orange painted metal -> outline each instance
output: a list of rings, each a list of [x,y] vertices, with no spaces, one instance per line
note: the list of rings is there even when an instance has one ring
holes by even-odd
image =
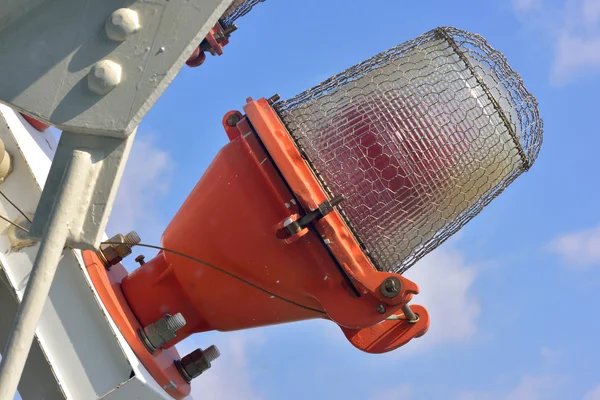
[[[20,113],[23,118],[38,131],[42,132],[49,128],[50,125],[40,121],[26,114],[22,113]]]
[[[212,330],[228,331],[313,318],[327,318],[353,333],[355,338],[378,335],[382,329],[372,327],[399,311],[418,291],[417,285],[400,275],[377,271],[363,253],[337,211],[331,213],[292,238],[283,239],[276,236],[286,220],[294,219],[315,208],[327,198],[278,117],[266,100],[262,99],[245,105],[246,117],[236,111],[228,113],[222,121],[230,141],[218,154],[163,234],[162,245],[205,261],[225,272],[169,252],[162,252],[122,280],[122,290],[138,320],[144,325],[154,322],[166,313],[182,313],[188,324],[178,332],[178,337],[166,345],[172,345],[194,333]],[[396,337],[385,332],[386,348],[390,350],[426,332],[429,318],[425,311],[417,324],[396,320],[381,326],[395,326]],[[382,282],[393,275],[401,281],[401,291],[394,299],[383,296],[380,289]],[[227,121],[235,114],[237,123],[230,127]],[[245,279],[249,284],[236,279],[233,275]],[[357,347],[370,352],[370,346]]]
[[[123,280],[122,287],[128,301],[139,320],[144,325],[161,317],[165,312],[182,313],[188,323],[168,345],[194,333],[212,330],[228,331],[321,317],[326,314],[313,293],[333,288],[345,291],[342,277],[327,251],[321,245],[318,237],[313,231],[292,246],[275,237],[280,225],[289,215],[301,213],[298,207],[290,202],[293,198],[244,118],[237,124],[244,133],[229,134],[232,139],[217,155],[163,234],[162,246],[196,257],[245,279],[255,285],[307,308],[285,302],[212,268],[168,252],[161,252]]]
[[[223,55],[223,47],[229,43],[229,39],[227,35],[224,34],[224,30],[219,22],[213,28],[211,28],[201,45],[195,49],[186,62],[187,65],[191,67],[197,67],[203,64],[206,59],[206,55],[203,51],[206,50],[213,55]],[[205,44],[206,44],[206,48],[201,48]]]
[[[369,297],[380,303],[392,306],[404,305],[411,300],[413,295],[418,293],[418,285],[399,275],[376,270],[364,253],[356,240],[338,212],[335,211],[315,222],[316,228],[324,239],[329,239],[329,246],[333,254],[353,283],[363,296]],[[327,196],[309,166],[303,159],[295,143],[275,112],[265,99],[254,101],[250,98],[244,109],[265,146],[284,177],[304,208],[310,210],[316,209],[323,201],[327,200]],[[382,282],[388,277],[396,277],[401,280],[402,288],[400,294],[393,298],[384,297],[380,289]],[[347,320],[357,318],[353,315],[349,315],[348,310],[336,308],[327,310],[330,317],[339,324],[350,327],[354,324]],[[365,309],[363,314],[364,322],[360,326],[370,326],[382,320],[381,315],[376,315],[373,310]],[[385,316],[393,314],[399,307],[388,307]]]
[[[112,266],[110,270],[107,270],[94,251],[83,251],[82,255],[88,272],[102,302],[130,346],[144,366],[165,391],[175,399],[182,399],[190,394],[190,385],[183,379],[173,362],[181,359],[175,347],[159,350],[153,354],[147,350],[137,333],[142,327],[129,307],[120,287],[121,280],[128,274],[124,267],[120,264]]]
[[[404,321],[392,320],[386,320],[370,327],[359,329],[354,329],[342,327],[341,328],[348,341],[357,348],[368,353],[378,354],[388,352],[406,344],[412,339],[422,336],[429,329],[429,317],[425,308],[419,305],[413,305],[411,308],[413,312],[419,316],[419,320],[413,324]]]

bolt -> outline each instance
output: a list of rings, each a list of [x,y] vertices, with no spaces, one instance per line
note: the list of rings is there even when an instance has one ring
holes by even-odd
[[[408,321],[408,322],[413,324],[417,322],[419,320],[419,316],[414,313],[408,304],[405,304],[402,308],[405,317]]]
[[[206,357],[209,362],[211,362],[215,360],[220,356],[220,352],[216,346],[212,345],[205,349],[204,352],[204,356]]]
[[[126,257],[131,254],[132,247],[140,243],[142,241],[134,230],[126,235],[117,234],[108,240],[107,243],[101,244],[100,249],[96,252],[100,258],[104,263],[107,268],[120,262]]]
[[[236,126],[236,125],[241,119],[240,115],[236,113],[229,116],[226,121],[228,126],[232,127]]]
[[[279,94],[275,94],[268,99],[268,103],[271,104],[271,105],[281,99]]]
[[[345,197],[342,193],[341,195],[335,196],[330,202],[330,203],[332,207],[336,207],[338,205],[343,201],[345,200]]]
[[[127,37],[138,31],[140,28],[140,21],[137,12],[127,8],[122,8],[113,12],[107,20],[105,24],[105,30],[108,38],[112,40],[121,42],[127,39]]]
[[[176,337],[176,332],[178,331],[186,325],[186,321],[181,312],[174,315],[167,314],[159,320],[147,326],[138,332],[147,349],[152,353],[169,341]]]
[[[384,284],[386,289],[390,291],[392,291],[396,290],[396,286],[394,281],[392,280],[387,280]]]
[[[377,307],[377,311],[381,314],[384,314],[386,311],[386,309],[384,305],[383,304],[379,304]]]
[[[130,248],[140,243],[141,242],[141,238],[139,236],[136,231],[132,231],[128,233],[123,237],[124,244],[125,243],[130,246]]]
[[[399,279],[395,277],[390,277],[385,279],[381,286],[381,292],[384,296],[388,298],[392,298],[396,296],[400,293],[401,287],[401,283]]]
[[[120,65],[113,61],[107,60],[102,60],[95,64],[91,69],[88,75],[88,85],[90,89],[97,94],[104,95],[108,93],[113,89],[121,82],[122,74],[122,69]]]
[[[169,329],[175,332],[182,328],[186,325],[186,323],[185,319],[181,313],[178,313],[165,319],[169,328]]]
[[[214,35],[214,37],[217,43],[221,43],[225,41],[228,38],[221,32],[216,32]]]
[[[232,33],[238,29],[236,25],[234,23],[223,30],[223,34],[227,37],[229,37],[231,34]]]
[[[211,368],[211,362],[220,356],[220,353],[216,346],[212,345],[204,350],[198,349],[182,358],[182,359],[174,363],[182,376],[188,383],[193,379],[200,375],[207,370]]]
[[[139,263],[140,267],[141,266],[145,264],[145,256],[143,255],[138,255],[135,259],[135,261]]]

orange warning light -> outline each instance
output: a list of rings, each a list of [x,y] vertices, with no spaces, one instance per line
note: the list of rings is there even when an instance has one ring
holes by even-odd
[[[420,289],[401,274],[458,230],[534,163],[542,142],[542,125],[535,100],[501,54],[489,46],[482,37],[452,28],[439,28],[373,57],[288,100],[270,99],[248,100],[242,112],[229,111],[222,122],[230,141],[223,147],[162,235],[163,251],[135,271],[117,280],[127,308],[147,332],[140,336],[149,350],[168,349],[191,334],[213,330],[229,331],[316,318],[329,319],[338,325],[352,345],[369,353],[389,352],[426,333],[430,321],[425,307],[409,304]],[[217,353],[206,350],[206,360],[201,352],[189,357],[201,364]],[[176,335],[167,329],[161,337],[160,328],[179,320]],[[182,373],[186,381],[195,373],[192,367]]]
[[[238,112],[227,113],[223,121],[230,141],[217,156],[164,233],[162,245],[199,258],[226,271],[222,272],[177,255],[162,252],[122,280],[122,289],[130,306],[143,326],[158,320],[166,313],[182,312],[187,322],[170,346],[194,333],[212,330],[228,331],[313,318],[327,318],[337,323],[348,335],[357,336],[366,328],[372,336],[372,326],[399,312],[418,291],[417,285],[396,273],[378,271],[364,254],[333,205],[306,224],[299,224],[304,217],[330,201],[267,100],[262,99],[245,105],[246,117]],[[354,340],[353,344],[365,351],[380,352],[392,350],[425,333],[429,323],[428,314],[420,307],[415,320],[397,319],[387,323],[398,327],[380,333],[377,342]],[[243,277],[250,285],[235,278]]]

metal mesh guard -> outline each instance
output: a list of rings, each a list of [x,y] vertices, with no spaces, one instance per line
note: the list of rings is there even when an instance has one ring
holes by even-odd
[[[538,114],[537,101],[525,88],[519,75],[511,69],[503,55],[491,47],[481,36],[450,27],[443,26],[373,57],[288,100],[277,102],[275,108],[329,195],[346,195],[341,212],[346,222],[378,270],[402,273],[456,232],[520,175],[532,165],[538,154],[542,141],[543,123]]]
[[[232,3],[222,16],[222,20],[225,27],[231,26],[235,20],[245,15],[257,4],[266,0],[234,0]]]

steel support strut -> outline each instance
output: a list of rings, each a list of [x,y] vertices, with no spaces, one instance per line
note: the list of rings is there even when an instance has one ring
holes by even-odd
[[[57,197],[48,222],[48,231],[41,242],[22,301],[16,316],[12,332],[4,350],[2,361],[0,365],[0,400],[12,400],[16,391],[35,333],[36,327],[49,292],[64,247],[68,240],[73,211],[77,213],[77,204],[88,178],[92,162],[91,153],[80,150],[74,150],[63,178],[63,183]]]

